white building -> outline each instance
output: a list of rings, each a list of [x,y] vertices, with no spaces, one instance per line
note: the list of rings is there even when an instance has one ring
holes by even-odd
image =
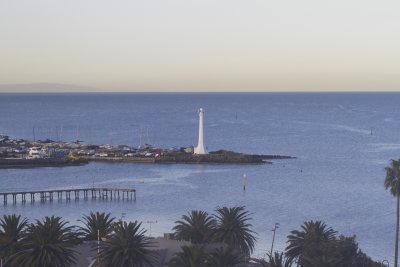
[[[35,159],[42,158],[46,156],[47,156],[47,152],[44,148],[36,147],[31,147],[30,149],[29,147],[28,158],[29,159]]]

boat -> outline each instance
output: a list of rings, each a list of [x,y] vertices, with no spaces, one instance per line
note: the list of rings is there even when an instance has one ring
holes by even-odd
[[[42,153],[42,149],[39,147],[32,147],[30,148],[29,149],[28,155],[27,159],[38,159],[43,158]]]

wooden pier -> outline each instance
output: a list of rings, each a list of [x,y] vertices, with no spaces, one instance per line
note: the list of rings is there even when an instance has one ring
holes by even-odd
[[[31,203],[34,203],[37,198],[40,202],[44,202],[48,201],[52,202],[55,198],[59,201],[63,200],[70,201],[71,199],[78,200],[82,197],[84,200],[93,199],[128,200],[136,200],[136,189],[110,188],[70,188],[72,189],[42,190],[34,190],[14,192],[0,192],[0,202],[3,198],[3,204],[7,205],[10,195],[13,205],[17,203],[18,195],[23,204],[26,203],[27,195]]]

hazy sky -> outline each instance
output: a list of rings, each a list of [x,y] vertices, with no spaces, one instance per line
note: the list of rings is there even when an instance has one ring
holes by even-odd
[[[230,91],[363,90],[400,90],[400,0],[394,0],[239,0],[131,0],[127,1],[79,0],[25,0],[0,0],[0,84],[50,83],[71,84],[113,91]]]

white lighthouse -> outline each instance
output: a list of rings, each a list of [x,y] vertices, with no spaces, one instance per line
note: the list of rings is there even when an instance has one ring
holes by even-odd
[[[194,153],[195,154],[208,154],[208,153],[204,145],[204,132],[203,128],[204,120],[204,112],[202,108],[200,108],[199,111],[199,131],[198,144],[196,148],[195,146]]]

